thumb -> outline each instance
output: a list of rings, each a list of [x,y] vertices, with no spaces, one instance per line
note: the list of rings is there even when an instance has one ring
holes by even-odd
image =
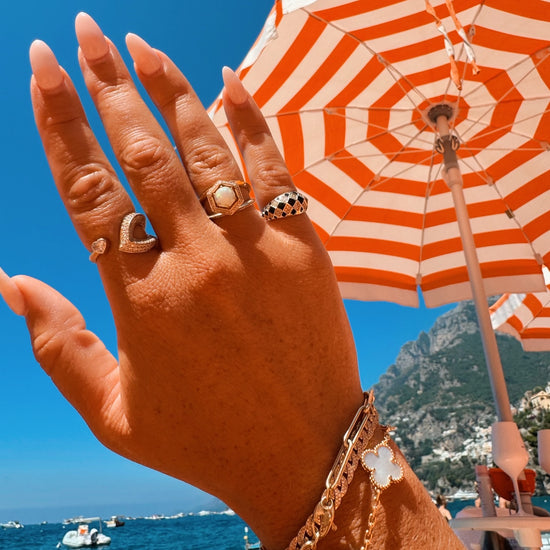
[[[83,317],[73,304],[50,286],[36,279],[25,276],[16,276],[9,279],[19,292],[22,306],[19,312],[25,315],[35,357],[45,371],[68,401],[75,407],[99,439],[106,443],[112,437],[110,426],[116,425],[120,430],[122,416],[118,364],[115,358],[96,335],[87,329]]]

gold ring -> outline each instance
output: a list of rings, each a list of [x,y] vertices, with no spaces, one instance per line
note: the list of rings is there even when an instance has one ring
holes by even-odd
[[[121,223],[120,230],[119,250],[128,253],[141,253],[149,251],[156,246],[158,241],[157,237],[149,235],[145,232],[146,222],[145,215],[133,212],[124,216]],[[91,253],[89,257],[90,261],[96,263],[99,257],[108,251],[111,242],[106,238],[102,237],[95,240],[91,246]],[[136,230],[139,229],[144,237],[140,236],[136,236]]]
[[[91,246],[91,253],[88,259],[96,264],[98,257],[103,254],[108,250],[109,246],[109,241],[105,238],[102,237],[94,241]]]
[[[250,185],[246,182],[238,180],[219,180],[204,192],[204,193],[198,198],[210,219],[216,219],[225,216],[232,215],[241,210],[253,205],[254,201],[250,196]]]

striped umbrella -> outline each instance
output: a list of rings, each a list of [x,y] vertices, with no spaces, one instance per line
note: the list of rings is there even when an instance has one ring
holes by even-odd
[[[474,297],[500,419],[511,419],[500,361],[487,307],[486,295],[507,292],[528,292],[544,290],[540,264],[550,261],[550,170],[550,4],[543,0],[334,0],[277,0],[256,42],[237,72],[265,115],[297,186],[309,197],[309,214],[332,259],[344,298],[391,301],[417,306],[419,289],[428,307]],[[219,98],[210,109],[211,116],[238,156]]]
[[[525,351],[550,351],[550,273],[545,266],[543,270],[545,281],[547,287],[546,291],[538,293],[505,294],[490,308],[492,325],[495,330],[505,333],[510,334],[520,341]]]

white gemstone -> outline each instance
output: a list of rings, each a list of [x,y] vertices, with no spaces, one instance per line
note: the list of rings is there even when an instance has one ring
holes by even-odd
[[[232,207],[238,199],[235,191],[232,187],[221,185],[213,194],[213,199],[217,206],[221,208],[228,209]]]

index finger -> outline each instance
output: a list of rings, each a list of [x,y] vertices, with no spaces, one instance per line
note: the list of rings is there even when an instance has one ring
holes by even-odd
[[[68,75],[59,65],[51,49],[43,41],[32,42],[29,53],[33,75],[31,82],[31,96],[36,123],[55,182],[63,202],[84,245],[89,249],[96,239],[104,237],[114,242],[118,241],[117,229],[122,217],[134,209],[131,199],[119,181],[114,170],[93,134],[75,88]]]

